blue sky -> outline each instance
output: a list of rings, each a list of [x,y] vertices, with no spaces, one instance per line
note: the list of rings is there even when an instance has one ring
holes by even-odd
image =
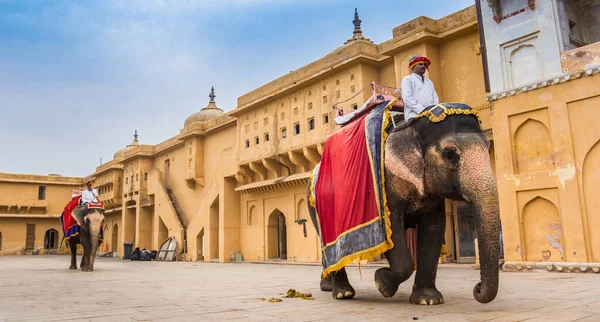
[[[111,160],[114,153],[131,142],[134,130],[138,130],[140,144],[156,144],[177,134],[188,116],[206,106],[211,85],[215,87],[217,105],[226,111],[235,109],[238,97],[266,83],[322,57],[344,43],[352,35],[354,7],[358,7],[364,35],[377,43],[390,39],[394,27],[421,15],[438,18],[474,4],[473,0],[406,1],[402,0],[301,0],[197,0],[100,0],[96,1],[28,0],[0,0],[0,172],[45,174],[56,173],[67,176],[84,176],[94,172],[102,157],[103,163]]]

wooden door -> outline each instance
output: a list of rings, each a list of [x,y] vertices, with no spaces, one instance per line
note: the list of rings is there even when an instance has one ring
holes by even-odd
[[[34,248],[35,238],[35,224],[27,224],[26,237],[26,250],[31,250]]]

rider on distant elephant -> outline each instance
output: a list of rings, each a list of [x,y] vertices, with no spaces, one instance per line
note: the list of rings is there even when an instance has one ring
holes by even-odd
[[[80,225],[82,223],[84,210],[87,208],[88,203],[92,202],[97,203],[99,202],[97,198],[98,197],[98,193],[97,189],[92,189],[93,182],[91,180],[86,183],[87,189],[83,191],[80,201],[80,205],[73,210],[72,215]]]

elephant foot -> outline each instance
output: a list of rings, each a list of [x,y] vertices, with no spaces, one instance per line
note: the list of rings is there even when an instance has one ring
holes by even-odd
[[[82,271],[85,272],[91,272],[95,270],[93,268],[85,267],[87,268],[82,268]]]
[[[383,268],[379,268],[375,273],[374,279],[375,279],[376,286],[380,293],[386,298],[393,297],[397,291],[400,283],[397,283],[397,276],[392,272],[390,268],[385,267]]]
[[[70,264],[72,265],[68,268],[71,270],[76,270],[77,269],[77,265]]]
[[[419,305],[432,305],[443,304],[444,300],[442,294],[434,287],[430,287],[432,288],[414,289],[409,299],[411,303]]]
[[[338,300],[345,299],[352,299],[355,295],[355,291],[349,282],[345,274],[340,278],[333,278],[333,285],[332,294],[333,298]]]
[[[333,290],[333,285],[330,277],[329,276],[325,278],[321,278],[320,285],[320,287],[321,291],[326,292],[332,292]]]
[[[350,299],[354,297],[355,295],[355,291],[352,286],[348,284],[343,286],[334,287],[332,294],[333,298],[338,300],[345,299]]]

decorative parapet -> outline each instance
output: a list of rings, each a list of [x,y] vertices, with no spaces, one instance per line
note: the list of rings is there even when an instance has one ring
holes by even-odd
[[[180,140],[180,136],[175,136],[160,143],[154,146],[154,150],[153,153],[156,154],[166,151],[175,147],[181,144],[182,143]]]
[[[320,78],[320,77],[361,58],[377,62],[382,61],[389,57],[379,55],[376,45],[368,41],[360,39],[346,44],[336,49],[322,58],[287,74],[268,83],[238,98],[238,107],[228,114],[234,116],[245,110],[277,95],[279,95],[293,89],[297,89],[301,84],[310,82]]]
[[[393,42],[398,42],[413,36],[423,35],[427,34],[441,36],[451,33],[466,26],[477,24],[477,17],[476,6],[473,5],[466,8],[436,20],[425,16],[421,16],[396,27],[393,30]]]
[[[600,273],[600,263],[587,263],[565,262],[505,262],[502,269],[507,272],[523,272],[541,270],[561,272],[582,273]]]
[[[442,39],[448,36],[469,28],[475,31],[477,27],[477,13],[476,8],[474,5],[436,20],[423,16],[416,18],[393,29],[393,38],[378,45],[378,54],[390,56],[396,52],[407,46],[411,46],[416,42],[426,38],[438,39]]]
[[[154,154],[154,146],[150,145],[140,145],[128,151],[126,151],[122,161],[124,161],[133,157],[138,156],[153,156]]]
[[[583,77],[594,75],[600,73],[600,64],[595,65],[586,67],[581,70],[574,72],[570,73],[566,73],[556,76],[548,78],[532,83],[515,88],[487,95],[486,98],[489,102],[512,96],[546,87],[563,83],[577,79]]]
[[[187,126],[180,130],[180,134],[177,139],[182,140],[186,139],[191,136],[201,136],[216,130],[223,128],[236,122],[238,120],[235,118],[228,115],[230,114],[226,114],[214,118],[205,122],[199,122],[193,123]]]
[[[71,185],[75,185],[77,186],[83,184],[83,178],[79,177],[65,177],[57,175],[48,175],[48,176],[28,174],[20,174],[0,173],[0,182],[30,183],[41,184]]]
[[[61,216],[61,214],[0,214],[0,218],[8,219],[13,218],[17,218],[21,219],[25,218],[26,219],[59,219]]]
[[[96,168],[96,173],[95,171],[94,175],[97,175],[107,170],[112,169],[116,169],[121,170],[124,168],[119,160],[112,160],[110,161],[105,163]]]

